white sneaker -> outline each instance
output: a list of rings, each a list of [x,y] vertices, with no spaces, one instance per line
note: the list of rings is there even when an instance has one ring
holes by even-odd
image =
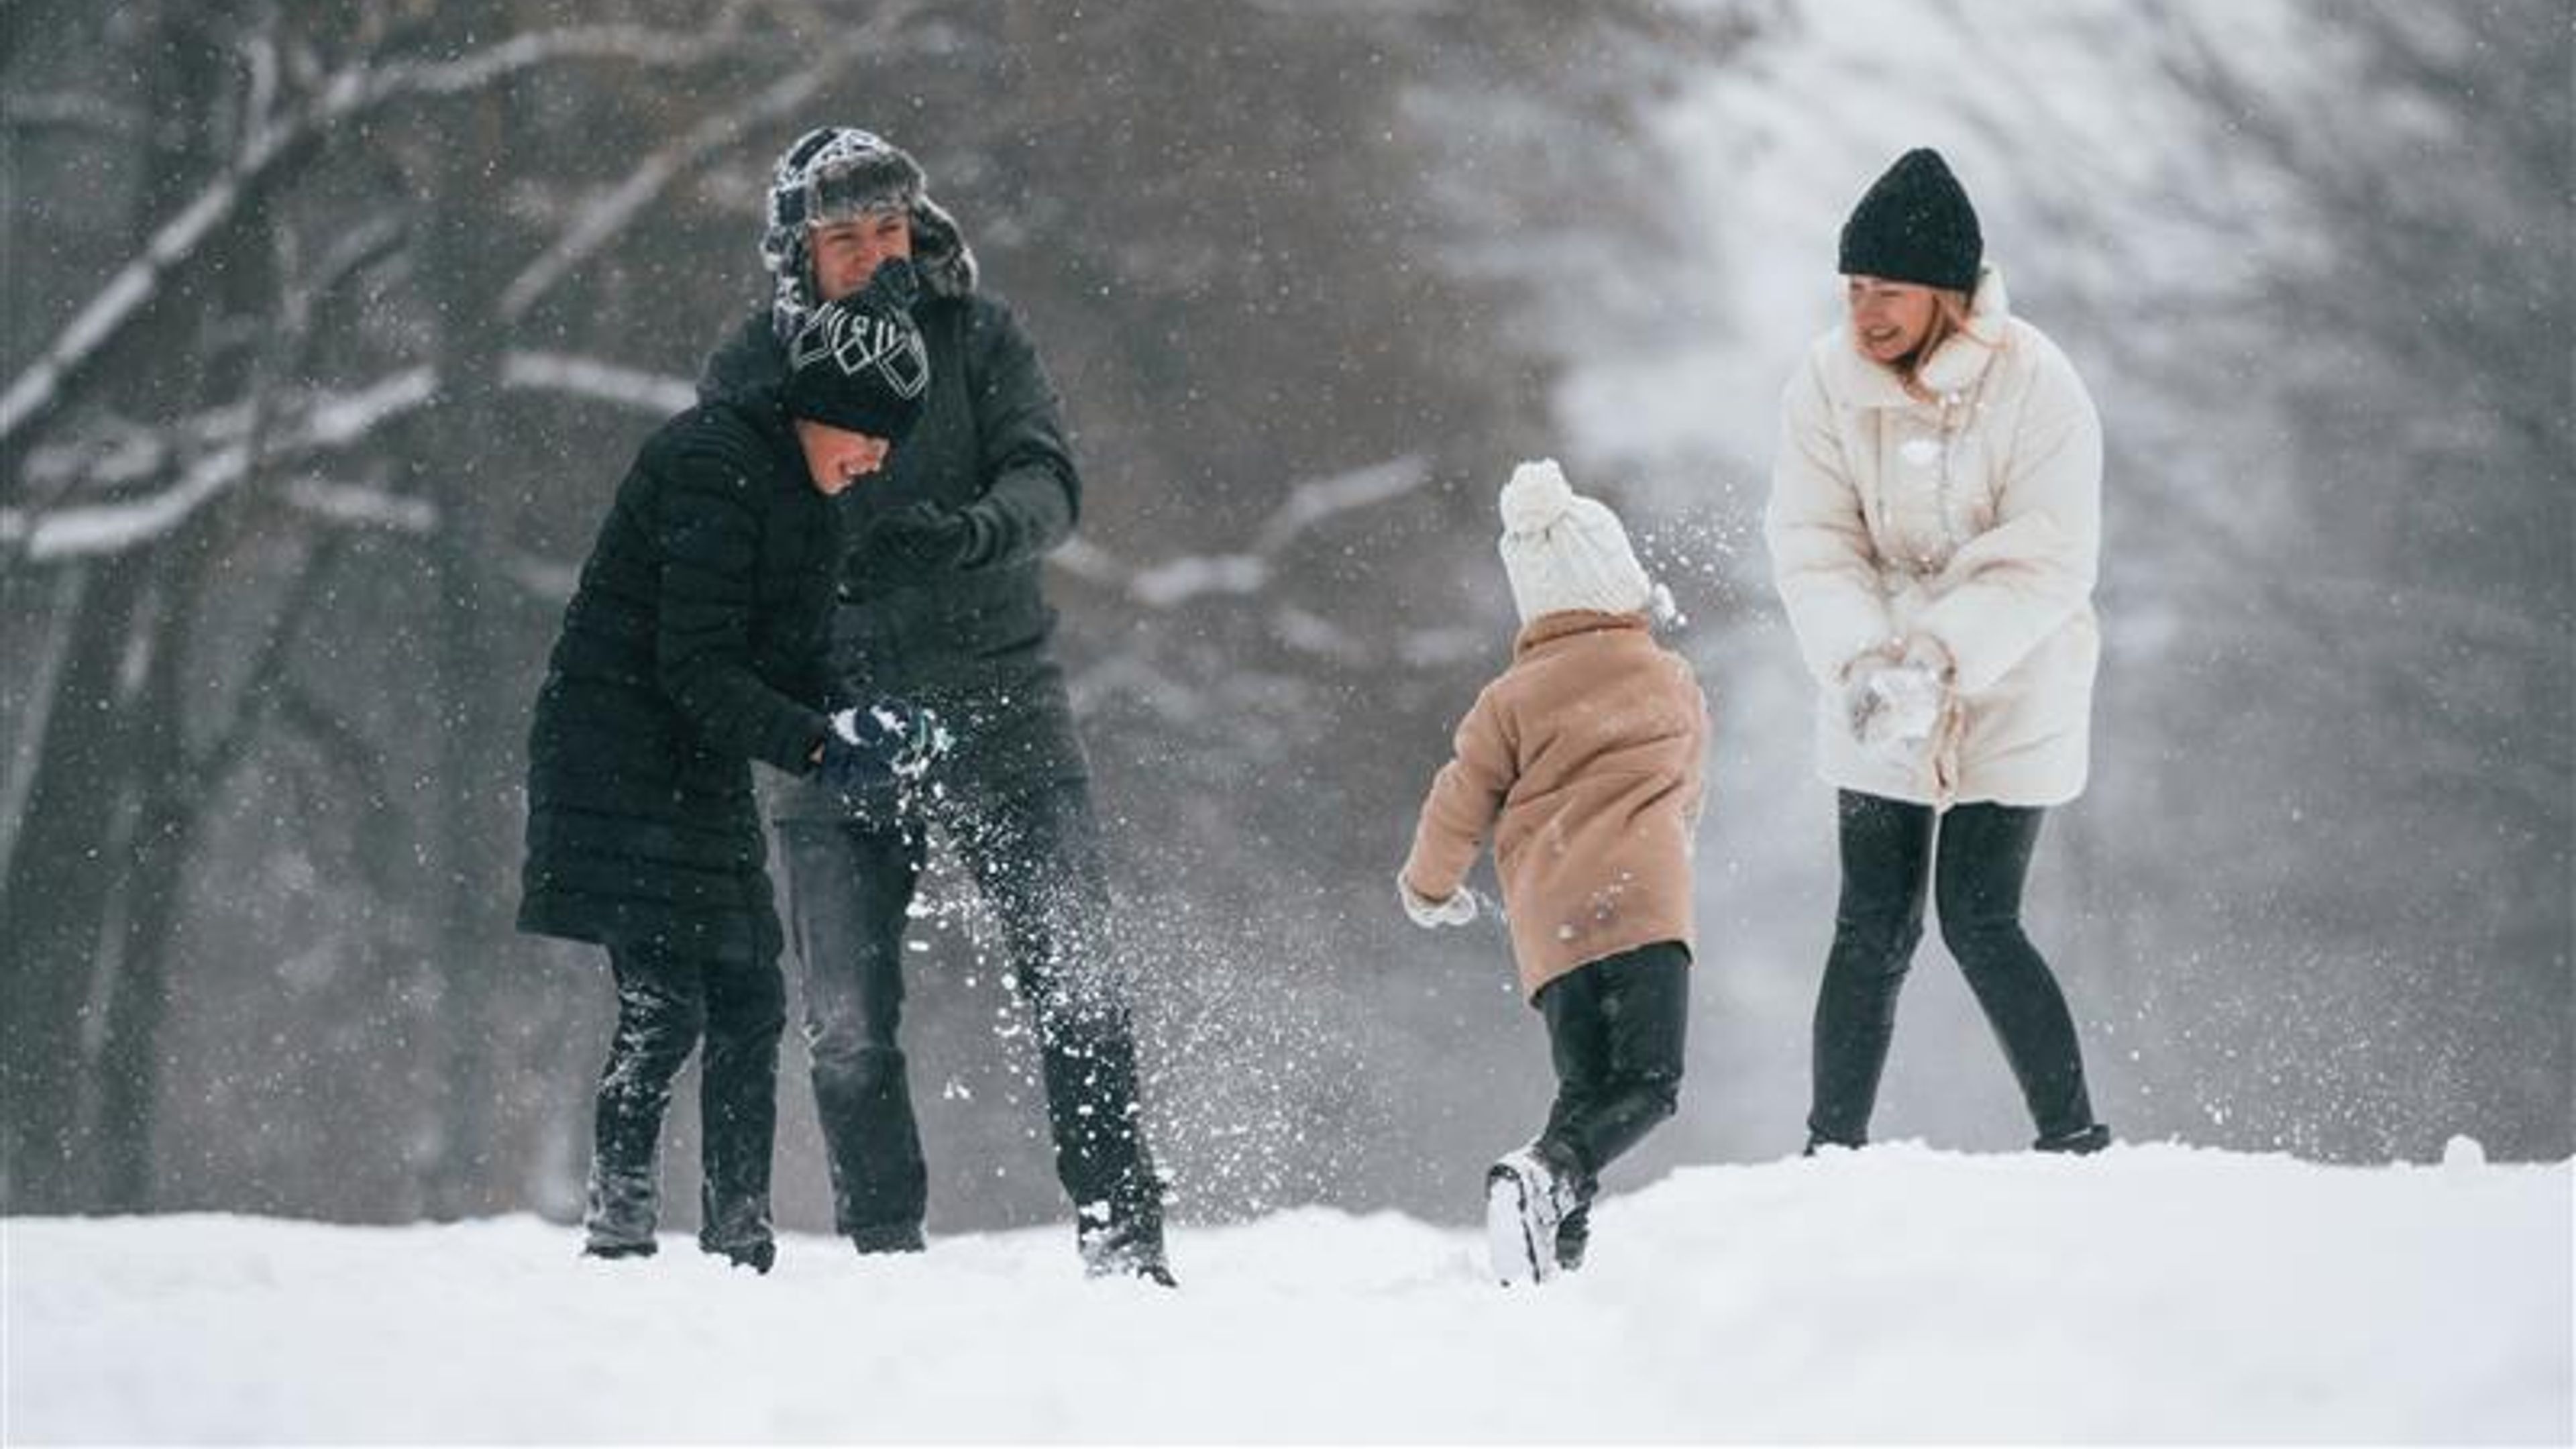
[[[1527,1147],[1506,1154],[1489,1168],[1486,1183],[1486,1227],[1491,1265],[1498,1280],[1505,1285],[1546,1281],[1559,1273],[1556,1246],[1558,1226],[1576,1202],[1572,1183],[1552,1169],[1533,1149]]]

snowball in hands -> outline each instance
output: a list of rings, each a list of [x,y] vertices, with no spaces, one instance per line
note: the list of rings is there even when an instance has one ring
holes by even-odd
[[[831,715],[828,721],[838,744],[876,769],[899,780],[919,780],[950,747],[953,741],[934,711],[925,708],[908,710],[882,702],[865,708],[846,708]],[[837,772],[848,776],[868,773],[868,769],[853,769],[854,760]]]
[[[1854,672],[1846,697],[1853,735],[1865,751],[1885,759],[1908,762],[1917,755],[1937,725],[1947,689],[1930,666],[1909,660],[1901,665],[1875,661]]]

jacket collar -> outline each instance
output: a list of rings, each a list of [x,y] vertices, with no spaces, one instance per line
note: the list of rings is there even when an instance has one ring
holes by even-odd
[[[1982,268],[1964,335],[1953,336],[1934,353],[1918,376],[1921,384],[1936,395],[1963,392],[1974,386],[1992,363],[2008,333],[2009,301],[2000,269],[1990,264]],[[1846,406],[1897,408],[1917,406],[1922,401],[1908,392],[1893,371],[1867,358],[1855,346],[1848,319],[1835,329],[1828,362],[1830,389]]]
[[[1579,609],[1556,611],[1541,615],[1524,626],[1515,639],[1514,655],[1516,659],[1539,647],[1577,634],[1628,630],[1645,631],[1649,626],[1648,616],[1642,612],[1616,613]]]

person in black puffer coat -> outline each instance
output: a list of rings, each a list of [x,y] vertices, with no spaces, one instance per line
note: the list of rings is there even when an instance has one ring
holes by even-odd
[[[766,1272],[775,1254],[769,1207],[777,1045],[783,1025],[782,932],[772,901],[750,761],[857,790],[919,772],[937,724],[879,709],[827,717],[819,663],[839,559],[831,498],[880,466],[919,416],[928,356],[905,308],[909,269],[899,264],[843,302],[810,313],[794,342],[795,366],[774,385],[678,415],[648,438],[619,488],[571,599],[532,716],[521,930],[605,945],[617,988],[620,1019],[597,1096],[584,1251],[603,1258],[651,1254],[658,1211],[657,1142],[674,1075],[703,1035],[704,1249]]]
[[[935,709],[957,733],[937,790],[904,804],[885,792],[854,796],[811,784],[788,788],[777,809],[805,999],[814,1089],[830,1156],[837,1227],[862,1253],[921,1249],[927,1179],[899,1036],[904,933],[932,822],[957,851],[1000,918],[1014,980],[1034,1009],[1059,1179],[1077,1209],[1077,1246],[1088,1271],[1167,1282],[1161,1187],[1147,1144],[1129,1009],[1110,943],[1110,900],[1086,763],[1051,640],[1056,616],[1041,592],[1041,562],[1075,527],[1082,492],[1053,387],[1015,313],[977,285],[974,256],[909,155],[864,130],[828,126],[801,137],[778,161],[762,248],[773,296],[710,356],[699,391],[711,399],[753,393],[779,375],[783,344],[811,308],[844,294],[888,255],[913,260],[925,284],[913,312],[926,338],[933,380],[920,425],[881,483],[838,500],[847,529],[840,598],[830,626],[830,692],[841,701],[894,695]]]

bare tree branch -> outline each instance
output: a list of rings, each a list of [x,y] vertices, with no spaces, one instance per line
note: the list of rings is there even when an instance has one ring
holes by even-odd
[[[121,139],[139,135],[149,123],[147,116],[137,108],[119,105],[101,96],[85,91],[57,91],[28,95],[12,94],[0,103],[0,126],[10,131],[75,130]]]
[[[855,57],[882,49],[887,39],[911,16],[913,4],[882,5],[864,24],[833,30],[834,41],[811,55],[807,64],[767,89],[747,106],[720,111],[648,157],[608,195],[583,210],[556,245],[521,272],[502,293],[498,313],[505,322],[517,321],[552,287],[613,238],[665,188],[711,154],[732,146],[752,127],[800,110]]]
[[[633,369],[578,355],[539,351],[512,351],[503,358],[500,377],[505,388],[559,393],[613,403],[656,416],[666,416],[696,404],[696,387],[686,379]]]
[[[169,533],[210,500],[250,474],[253,461],[251,443],[239,437],[194,458],[171,488],[146,498],[36,516],[25,510],[0,509],[0,549],[11,549],[33,562],[120,552]],[[261,463],[288,461],[308,454],[347,446],[390,420],[426,406],[436,394],[435,370],[422,366],[400,371],[354,394],[320,394],[297,403],[298,416],[262,449]],[[240,426],[246,431],[250,419],[245,409]],[[173,456],[165,442],[160,457]]]
[[[398,495],[378,486],[343,482],[307,476],[290,482],[283,491],[283,502],[292,509],[326,524],[415,535],[429,534],[440,525],[440,511],[427,499]]]
[[[240,152],[173,218],[153,233],[140,256],[125,264],[0,396],[0,445],[55,404],[65,384],[141,314],[160,292],[164,276],[191,259],[285,160],[359,116],[398,100],[459,94],[503,81],[533,67],[561,60],[620,59],[648,65],[679,66],[703,63],[729,51],[730,45],[707,38],[628,26],[574,28],[520,36],[458,60],[351,66],[332,75],[304,104],[282,116],[252,116]]]
[[[1420,455],[1408,455],[1339,475],[1294,484],[1280,507],[1256,530],[1248,551],[1226,554],[1181,556],[1129,572],[1123,585],[1131,598],[1154,609],[1170,609],[1207,594],[1249,595],[1267,587],[1273,575],[1272,560],[1300,534],[1333,514],[1383,503],[1419,488],[1430,479],[1430,462]],[[1107,573],[1107,555],[1096,552],[1084,561],[1093,576]]]

